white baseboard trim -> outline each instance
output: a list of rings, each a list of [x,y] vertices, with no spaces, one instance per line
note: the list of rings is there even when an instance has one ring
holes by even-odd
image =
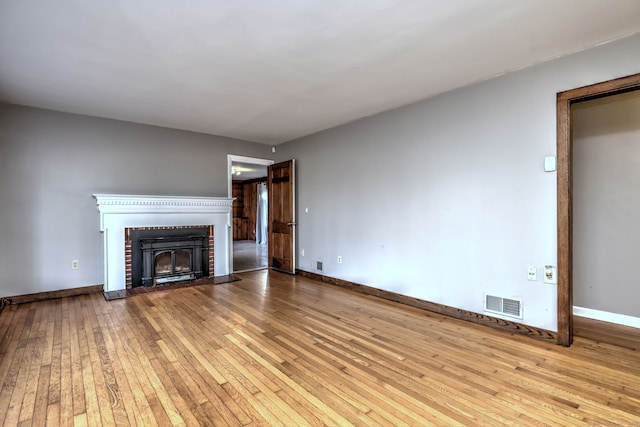
[[[575,306],[573,308],[573,314],[577,316],[623,325],[638,328],[640,328],[640,318],[632,316],[614,313],[593,309]]]

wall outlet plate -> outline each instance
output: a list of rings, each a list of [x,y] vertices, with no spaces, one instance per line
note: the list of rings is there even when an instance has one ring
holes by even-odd
[[[530,281],[537,281],[537,270],[535,266],[529,266],[527,269],[527,280]]]
[[[549,265],[545,265],[544,274],[544,283],[555,284],[557,284],[557,269],[555,266]]]

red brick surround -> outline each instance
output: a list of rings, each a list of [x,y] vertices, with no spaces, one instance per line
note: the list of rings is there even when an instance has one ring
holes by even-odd
[[[130,234],[132,230],[166,230],[187,229],[208,228],[208,240],[209,248],[208,255],[209,277],[214,277],[214,225],[197,225],[195,226],[176,226],[154,227],[132,227],[124,229],[125,239],[125,265],[126,289],[132,289],[132,267],[131,263],[132,259],[132,244]]]

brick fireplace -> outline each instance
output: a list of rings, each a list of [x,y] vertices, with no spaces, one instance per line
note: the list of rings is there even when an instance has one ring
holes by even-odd
[[[94,194],[100,215],[100,230],[103,234],[104,252],[104,292],[123,290],[139,286],[151,286],[183,280],[190,280],[205,277],[226,276],[230,274],[231,224],[231,210],[233,198],[189,197]],[[131,261],[138,256],[150,258],[153,262],[147,266],[147,275],[143,270],[140,274],[140,282],[136,283],[134,273],[138,271]],[[134,238],[142,251],[133,256]]]
[[[127,289],[141,286],[150,287],[176,282],[193,280],[215,276],[214,255],[214,225],[207,225],[195,226],[141,227],[125,227],[125,273]]]

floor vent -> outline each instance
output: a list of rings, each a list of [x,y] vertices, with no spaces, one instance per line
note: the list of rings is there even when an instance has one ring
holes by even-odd
[[[522,300],[518,299],[511,299],[489,295],[485,295],[484,306],[484,311],[491,312],[522,319],[523,313]]]

